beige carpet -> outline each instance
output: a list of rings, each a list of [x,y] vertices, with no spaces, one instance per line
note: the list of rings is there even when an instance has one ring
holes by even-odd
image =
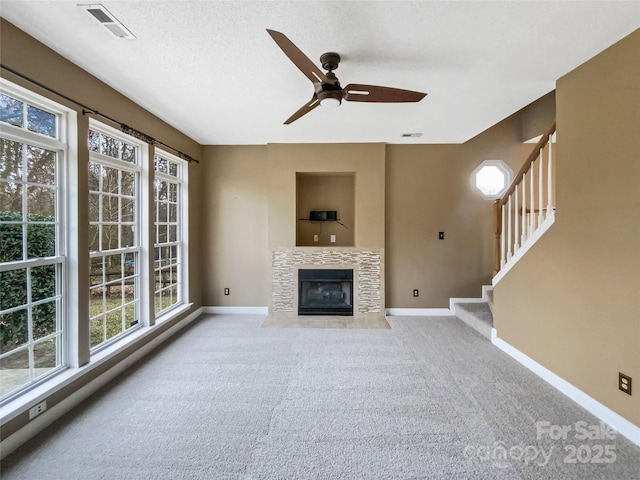
[[[281,315],[277,316],[268,316],[261,326],[264,328],[336,328],[341,329],[345,328],[350,329],[389,329],[390,327],[386,319],[378,315],[371,315],[359,317],[347,316],[286,316]]]
[[[167,344],[4,460],[1,480],[187,480],[270,480],[451,479],[630,480],[640,478],[640,449],[618,434],[612,439],[578,440],[575,436],[577,425],[599,426],[597,419],[534,375],[454,317],[389,317],[390,329],[262,328],[265,316],[204,316]],[[537,424],[572,428],[566,439],[554,440],[548,433],[539,434]]]

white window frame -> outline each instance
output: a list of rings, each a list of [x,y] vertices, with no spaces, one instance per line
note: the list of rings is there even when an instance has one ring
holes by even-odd
[[[188,177],[188,162],[162,149],[155,149],[154,163],[155,165],[155,156],[162,158],[177,165],[177,175],[173,175],[159,171],[154,166],[154,177],[153,188],[149,188],[153,196],[154,211],[153,236],[154,267],[153,271],[154,297],[154,310],[157,319],[161,320],[169,315],[176,309],[186,305],[189,301],[188,274]],[[156,282],[155,253],[156,249],[162,246],[176,246],[178,250],[177,288],[178,300],[170,306],[162,310],[155,311],[155,296],[158,292],[155,287]],[[168,181],[179,186],[177,197],[177,236],[176,241],[157,244],[157,227],[159,211],[155,190],[155,180]]]
[[[77,138],[77,116],[76,112],[0,77],[0,92],[22,102],[26,105],[31,105],[56,116],[56,127],[55,138],[28,130],[25,117],[25,124],[21,127],[2,122],[0,126],[0,131],[4,139],[56,152],[56,167],[55,188],[56,192],[55,213],[55,227],[56,242],[54,256],[28,259],[23,256],[22,260],[0,264],[0,271],[10,271],[20,269],[27,269],[27,299],[26,303],[29,337],[26,348],[31,352],[34,346],[40,343],[57,337],[56,354],[56,366],[41,375],[36,375],[33,353],[29,353],[29,381],[0,398],[0,405],[3,405],[68,368],[71,339],[69,326],[76,318],[68,308],[69,280],[73,275],[69,267],[69,235],[77,226],[73,224],[67,212],[69,203],[68,184],[69,164],[77,161],[77,151],[73,145]],[[35,301],[30,300],[31,280],[30,269],[47,265],[55,265],[57,279],[55,296]],[[33,328],[31,317],[32,307],[54,300],[56,304],[56,332],[35,340],[30,336]],[[22,183],[38,185],[23,176]],[[5,311],[8,312],[22,308],[21,306]],[[10,351],[2,354],[3,358],[10,355]],[[23,217],[22,223],[24,232],[26,225]],[[23,202],[23,213],[28,212]]]
[[[513,170],[502,160],[492,159],[490,160],[485,160],[474,169],[471,178],[472,187],[485,199],[490,200],[495,200],[501,198],[510,185],[513,179]],[[494,194],[487,194],[480,189],[477,184],[477,176],[485,167],[494,167],[499,169],[503,173],[505,180],[503,188],[498,192]]]
[[[100,351],[142,327],[149,325],[149,314],[146,297],[149,283],[148,273],[149,269],[149,248],[144,231],[148,225],[148,218],[143,212],[143,204],[147,198],[145,185],[148,181],[148,177],[145,173],[148,160],[148,145],[144,142],[91,118],[89,122],[89,130],[103,134],[133,146],[136,152],[136,163],[131,163],[97,152],[89,150],[89,162],[131,173],[136,174],[136,206],[134,210],[135,239],[136,245],[107,250],[102,250],[89,253],[90,259],[115,255],[135,254],[137,260],[134,277],[135,287],[135,294],[133,302],[136,306],[137,324],[130,327],[90,348],[91,355]],[[88,322],[92,321],[90,316]],[[87,227],[92,223],[88,222]]]

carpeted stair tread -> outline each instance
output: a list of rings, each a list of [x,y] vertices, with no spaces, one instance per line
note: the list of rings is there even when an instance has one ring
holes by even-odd
[[[457,303],[455,306],[455,315],[466,324],[473,328],[486,338],[491,339],[491,331],[493,324],[493,316],[490,308],[487,302],[473,302],[471,303]]]

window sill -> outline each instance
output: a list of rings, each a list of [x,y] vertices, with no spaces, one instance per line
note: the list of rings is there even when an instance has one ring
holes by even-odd
[[[191,309],[194,303],[184,303],[175,306],[169,309],[156,318],[155,326],[170,320],[181,314],[185,313]]]
[[[128,348],[136,342],[152,333],[157,326],[165,323],[188,311],[193,307],[193,303],[188,303],[171,310],[157,319],[154,326],[142,327],[127,335],[117,342],[92,354],[90,362],[80,367],[69,367],[63,370],[11,400],[0,407],[0,423],[4,424],[26,411],[34,405],[46,399],[55,392],[63,388],[107,362],[111,358]]]

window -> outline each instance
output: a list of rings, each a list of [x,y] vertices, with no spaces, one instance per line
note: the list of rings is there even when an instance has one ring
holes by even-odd
[[[99,351],[101,359],[111,354],[109,347],[118,348],[133,339],[129,333],[154,324],[156,317],[168,317],[188,302],[187,275],[188,221],[187,162],[158,149],[152,164],[147,143],[89,118],[89,138],[78,142],[77,112],[0,78],[0,406],[17,405],[29,400],[29,395],[22,395],[37,386],[56,385],[52,377],[63,371],[75,375],[68,367],[81,368]],[[88,167],[78,162],[78,153],[83,151],[89,155]],[[79,198],[77,192],[88,188],[88,197]]]
[[[513,177],[513,173],[509,167],[501,160],[485,160],[473,171],[473,185],[481,194],[485,199],[496,199],[501,197],[508,187]]]
[[[186,186],[186,162],[159,150],[154,158],[155,172],[154,182],[155,216],[154,264],[155,299],[154,304],[156,314],[166,311],[176,305],[184,303],[186,297],[184,264],[185,248],[183,234],[186,230],[185,194]]]
[[[68,149],[66,135],[69,111],[54,103],[4,81],[0,85],[0,283],[2,290],[0,297],[0,397],[5,399],[49,376],[65,367],[64,348],[64,336],[66,264],[64,176],[64,164]]]
[[[142,169],[142,145],[134,139],[92,121],[89,136],[90,161],[89,166],[89,234],[91,267],[90,272],[90,344],[92,349],[103,345],[140,324],[140,274],[141,270],[140,207],[140,173]]]

